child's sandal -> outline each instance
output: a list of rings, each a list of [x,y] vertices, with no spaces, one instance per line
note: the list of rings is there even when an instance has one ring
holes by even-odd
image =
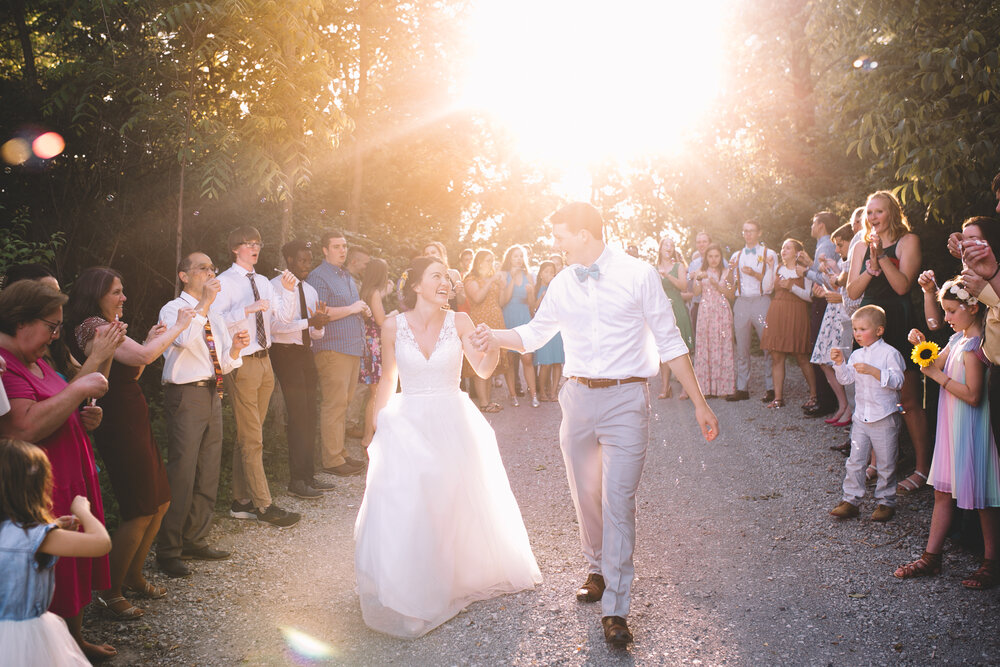
[[[964,587],[977,590],[984,590],[992,588],[997,585],[1000,575],[1000,563],[993,559],[984,559],[980,568],[973,573],[967,578],[961,582]]]
[[[894,577],[902,579],[933,576],[940,574],[942,558],[941,554],[935,554],[925,551],[919,559],[906,565],[900,566],[894,573]]]

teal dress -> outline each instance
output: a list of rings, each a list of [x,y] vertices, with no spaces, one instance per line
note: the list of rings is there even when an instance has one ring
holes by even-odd
[[[689,314],[685,303],[680,292],[669,278],[663,276],[661,280],[663,289],[671,303],[677,326],[686,345],[687,345],[689,352],[694,350],[694,338]],[[677,279],[681,264],[676,261],[668,274]]]
[[[547,343],[535,352],[533,362],[535,366],[554,364],[561,364],[565,363],[565,357],[561,333],[557,332]],[[538,301],[540,302],[548,288],[548,284],[538,287]]]

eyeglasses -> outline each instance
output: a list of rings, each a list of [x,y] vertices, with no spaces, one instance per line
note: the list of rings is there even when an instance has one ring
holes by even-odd
[[[62,321],[56,322],[52,322],[43,318],[37,318],[42,322],[46,324],[50,331],[50,335],[54,335],[61,330],[63,323]]]
[[[744,234],[754,233],[758,231],[759,230],[754,229],[750,228],[752,229],[743,229],[742,232]]]
[[[254,249],[260,249],[264,247],[263,243],[256,241],[251,242],[245,242],[241,244],[249,248]]]
[[[213,265],[202,265],[200,266],[192,267],[192,271],[203,271],[210,272],[214,274],[218,273],[218,269]]]

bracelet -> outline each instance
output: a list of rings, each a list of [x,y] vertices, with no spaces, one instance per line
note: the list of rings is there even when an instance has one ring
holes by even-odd
[[[947,390],[947,387],[951,380],[951,379],[952,378],[948,377],[942,387],[943,390]]]
[[[998,263],[997,268],[990,277],[985,280],[989,282],[993,280],[997,275],[1000,271],[1000,263]]]

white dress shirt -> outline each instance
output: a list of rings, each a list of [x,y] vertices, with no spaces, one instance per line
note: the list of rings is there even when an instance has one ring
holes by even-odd
[[[688,287],[689,291],[693,290],[693,286],[695,281],[694,276],[702,268],[703,260],[703,256],[693,257],[688,268],[687,275]],[[694,294],[690,303],[700,303],[701,299],[701,294]]]
[[[212,310],[217,311],[229,328],[230,334],[243,329],[249,332],[250,344],[240,352],[242,356],[254,354],[262,349],[257,340],[256,329],[256,313],[246,314],[244,309],[256,301],[247,274],[252,273],[259,294],[259,298],[270,302],[270,308],[262,314],[268,348],[272,342],[271,327],[274,319],[288,324],[295,319],[294,313],[297,308],[297,293],[289,292],[283,288],[276,291],[263,275],[248,271],[234,263],[231,267],[217,276],[223,287],[212,305]],[[287,295],[295,298],[285,298]]]
[[[316,289],[304,281],[299,281],[303,287],[307,310],[306,314],[300,312],[298,284],[290,294],[283,288],[280,275],[275,277],[270,281],[275,294],[280,294],[282,299],[288,299],[293,302],[290,312],[292,318],[290,322],[283,322],[277,319],[271,324],[272,343],[303,345],[301,331],[308,328],[310,338],[315,341],[324,337],[325,328],[309,328],[308,320],[309,312],[314,312],[318,298]]]
[[[588,378],[624,379],[631,377],[651,377],[657,374],[660,361],[668,361],[689,352],[676,325],[671,305],[663,290],[660,277],[653,266],[607,246],[596,262],[600,272],[599,280],[588,276],[582,283],[575,272],[576,265],[571,266],[554,277],[536,314],[530,322],[514,329],[521,339],[526,351],[533,351],[541,347],[558,332],[562,333],[565,356],[564,375]]]
[[[899,351],[889,345],[884,340],[880,339],[871,345],[855,350],[845,364],[833,365],[838,382],[843,385],[855,383],[855,407],[854,418],[866,423],[878,421],[898,411],[899,396],[904,377],[904,361]],[[870,375],[859,373],[853,368],[855,363],[864,363],[879,369],[881,380],[877,380]]]
[[[232,338],[227,327],[219,314],[210,309],[208,318],[199,314],[194,317],[186,330],[180,334],[164,352],[164,364],[162,378],[163,384],[185,384],[199,381],[215,379],[215,370],[205,336],[204,330],[206,319],[210,322],[217,355],[223,374],[229,373],[233,369],[242,366],[242,356],[233,361],[230,355]],[[159,321],[168,327],[176,323],[179,308],[196,308],[199,301],[185,291],[177,297],[163,306],[159,314]]]
[[[733,254],[729,262],[738,264],[739,288],[738,296],[747,297],[754,297],[772,294],[775,278],[775,269],[779,263],[778,255],[762,243],[753,248],[754,252],[750,252],[751,248],[745,248]],[[761,280],[751,276],[743,270],[747,268],[764,273]],[[769,267],[766,262],[768,258],[772,260]]]
[[[811,292],[813,283],[809,278],[805,278],[802,288],[794,284],[789,288],[791,293],[806,302],[812,302],[812,296]],[[780,266],[777,271],[777,277],[788,279],[794,281],[798,279],[798,274],[794,269],[783,266]]]

